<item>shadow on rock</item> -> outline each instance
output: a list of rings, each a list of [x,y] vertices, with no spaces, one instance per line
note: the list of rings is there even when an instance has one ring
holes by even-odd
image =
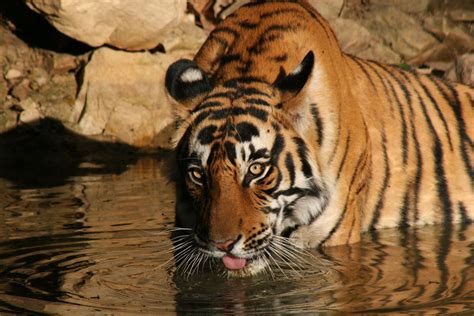
[[[126,170],[128,165],[135,163],[140,157],[151,154],[141,152],[138,148],[119,143],[96,141],[74,133],[63,126],[61,122],[48,118],[26,125],[21,125],[0,135],[0,178],[6,179],[20,187],[47,187],[61,185],[65,183],[69,177],[74,176],[101,174],[119,174]],[[158,160],[163,159],[169,155],[158,150],[152,154]]]
[[[91,50],[89,46],[73,39],[63,34],[57,30],[38,14],[28,8],[24,1],[8,0],[2,0],[0,3],[0,23],[4,23],[8,20],[14,27],[14,34],[31,46],[38,48],[46,49],[60,53],[67,53],[75,55],[79,55]]]

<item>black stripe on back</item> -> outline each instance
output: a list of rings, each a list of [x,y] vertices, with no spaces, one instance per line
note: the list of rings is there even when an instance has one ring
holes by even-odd
[[[239,61],[243,58],[240,55],[236,54],[225,54],[227,55],[223,55],[220,60],[220,66],[223,66],[232,62]]]
[[[246,96],[249,95],[259,95],[264,96],[269,98],[272,96],[255,88],[249,87],[243,87],[238,89],[238,94]]]
[[[254,98],[250,98],[245,100],[245,103],[258,105],[269,106],[269,103],[266,101],[262,99]]]
[[[218,107],[223,106],[223,104],[219,102],[215,101],[208,101],[198,105],[200,106],[196,109],[198,110],[202,110],[208,108]]]
[[[256,28],[259,24],[259,22],[240,21],[239,20],[238,25],[241,27],[245,29],[252,29]]]
[[[302,15],[301,10],[291,8],[287,8],[285,9],[271,10],[271,11],[264,13],[261,14],[260,17],[263,20],[269,18],[275,18],[276,15],[291,13],[295,14],[296,15]]]

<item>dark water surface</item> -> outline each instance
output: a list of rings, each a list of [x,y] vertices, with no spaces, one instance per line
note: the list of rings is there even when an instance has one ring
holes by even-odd
[[[315,258],[307,258],[311,263],[297,275],[288,267],[274,270],[274,275],[267,274],[245,279],[230,279],[202,269],[191,276],[176,275],[174,266],[165,264],[172,258],[169,230],[173,226],[175,202],[174,184],[165,174],[170,170],[165,160],[143,158],[126,165],[117,172],[104,172],[100,165],[89,163],[78,163],[75,173],[61,180],[48,181],[48,172],[40,172],[36,183],[0,178],[0,313],[107,314],[167,314],[193,312],[261,314],[313,312],[332,313],[342,312],[377,313],[386,311],[401,314],[439,314],[456,313],[470,315],[474,314],[474,225],[448,228],[428,227],[406,230],[388,230],[369,235],[358,245],[329,249],[322,253],[311,251]]]

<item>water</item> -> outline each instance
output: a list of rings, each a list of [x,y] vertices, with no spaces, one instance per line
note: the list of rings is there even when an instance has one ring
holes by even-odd
[[[366,236],[361,244],[330,249],[322,253],[311,251],[315,258],[308,258],[311,264],[305,266],[298,277],[289,267],[252,278],[230,279],[202,268],[192,276],[176,274],[174,266],[165,263],[172,258],[169,230],[173,226],[175,205],[174,184],[169,175],[169,153],[162,153],[159,158],[147,157],[114,162],[112,166],[106,161],[78,162],[71,168],[56,166],[48,170],[41,168],[9,170],[0,170],[0,313],[95,314],[167,314],[193,312],[260,314],[311,312],[331,313],[343,312],[376,313],[385,311],[412,314],[438,314],[457,313],[469,315],[474,313],[474,225],[446,229],[442,227],[426,227],[408,230],[388,230]],[[62,171],[59,177],[55,169]]]

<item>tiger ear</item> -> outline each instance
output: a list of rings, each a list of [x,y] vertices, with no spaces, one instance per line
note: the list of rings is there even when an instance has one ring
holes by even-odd
[[[188,113],[194,109],[201,100],[200,96],[202,96],[211,90],[211,85],[208,78],[205,73],[201,70],[197,64],[190,60],[185,59],[181,59],[170,65],[166,73],[165,82],[166,87],[169,94],[177,103],[178,106],[183,107]],[[178,115],[183,109],[177,109]]]
[[[280,67],[280,72],[277,78],[274,83],[274,87],[278,89],[281,93],[282,102],[285,102],[297,96],[302,89],[304,88],[310,77],[313,69],[314,63],[314,53],[311,51],[306,54],[306,55],[300,64],[293,69],[288,75],[286,75],[284,69]]]

